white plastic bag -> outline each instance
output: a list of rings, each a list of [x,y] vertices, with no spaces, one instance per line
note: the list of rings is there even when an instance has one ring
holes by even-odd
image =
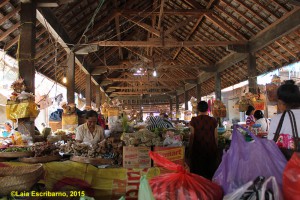
[[[282,193],[274,176],[271,176],[263,182],[259,191],[259,196],[260,196],[258,200],[265,200],[265,196],[266,192],[267,189],[271,189],[271,190],[273,194],[273,198],[270,199],[278,200],[282,200],[283,198]],[[253,183],[253,181],[250,181],[242,186],[236,190],[224,196],[223,200],[239,200],[242,196]],[[254,197],[253,195],[254,199],[256,199],[255,195]]]
[[[242,186],[236,190],[228,194],[223,197],[223,200],[239,200],[241,197],[245,192],[253,183],[253,181],[251,181],[247,183]]]

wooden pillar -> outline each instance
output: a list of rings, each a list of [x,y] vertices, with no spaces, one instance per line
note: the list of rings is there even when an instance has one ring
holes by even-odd
[[[35,93],[35,70],[34,66],[35,50],[35,43],[36,29],[35,31],[36,23],[36,4],[31,2],[26,3],[21,3],[20,18],[20,32],[19,53],[18,57],[19,65],[19,73],[20,77],[24,79],[24,84],[25,82],[27,92]],[[35,140],[34,129],[34,119],[27,118],[23,118],[18,120],[18,131],[24,134],[28,134],[32,136],[33,140]]]
[[[197,102],[200,102],[201,100],[201,84],[197,83],[196,88],[196,94]]]
[[[175,102],[176,100],[176,118],[178,121],[179,117],[179,97],[176,93]]]
[[[143,97],[141,97],[140,101],[139,99],[140,103],[140,119],[142,122],[143,118]]]
[[[101,105],[101,99],[100,86],[96,86],[96,108],[98,108],[99,109]]]
[[[249,92],[256,94],[257,92],[257,75],[256,64],[256,60],[255,53],[249,53],[248,56],[248,61],[247,65],[248,69],[248,76],[249,88]]]
[[[185,88],[184,93],[184,100],[185,106],[185,110],[188,110],[188,100],[189,102],[188,95],[188,90],[187,92]]]
[[[221,100],[221,79],[220,74],[221,73],[217,72],[215,74],[215,93],[216,99]]]
[[[66,84],[67,88],[67,102],[70,103],[75,103],[75,99],[74,95],[75,93],[75,54],[72,52],[70,52],[67,59],[67,72],[66,70],[67,82]]]
[[[91,76],[90,74],[86,74],[86,87],[85,92],[86,102],[86,106],[91,106]]]
[[[173,107],[172,103],[173,105],[172,98],[171,96],[169,101],[170,107],[170,113],[169,118],[171,118],[172,120],[173,116],[172,118],[173,111]]]

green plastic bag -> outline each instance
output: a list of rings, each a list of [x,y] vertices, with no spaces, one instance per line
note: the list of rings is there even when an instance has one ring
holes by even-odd
[[[138,200],[155,200],[155,199],[152,192],[151,188],[148,181],[146,177],[146,175],[143,175],[142,177],[141,175],[139,188],[138,195]]]

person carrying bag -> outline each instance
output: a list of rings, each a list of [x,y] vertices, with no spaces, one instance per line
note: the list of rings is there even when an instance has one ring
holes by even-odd
[[[282,114],[273,139],[279,147],[282,153],[283,153],[287,160],[289,160],[292,156],[292,155],[295,151],[300,152],[299,134],[298,133],[297,125],[294,113],[290,110],[285,110]],[[286,113],[288,114],[292,129],[292,139],[290,139],[286,138],[286,134],[280,134],[280,133],[282,126]]]

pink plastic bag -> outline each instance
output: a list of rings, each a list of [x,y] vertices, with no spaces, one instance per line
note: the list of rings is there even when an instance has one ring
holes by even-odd
[[[150,181],[150,185],[154,196],[156,200],[173,200],[178,199],[183,200],[187,199],[216,200],[222,199],[223,195],[223,192],[220,186],[213,182],[200,176],[195,174],[189,173],[183,167],[172,162],[158,154],[153,152],[148,153],[152,159],[160,166],[172,171],[176,171],[177,172],[164,174],[153,178]]]

